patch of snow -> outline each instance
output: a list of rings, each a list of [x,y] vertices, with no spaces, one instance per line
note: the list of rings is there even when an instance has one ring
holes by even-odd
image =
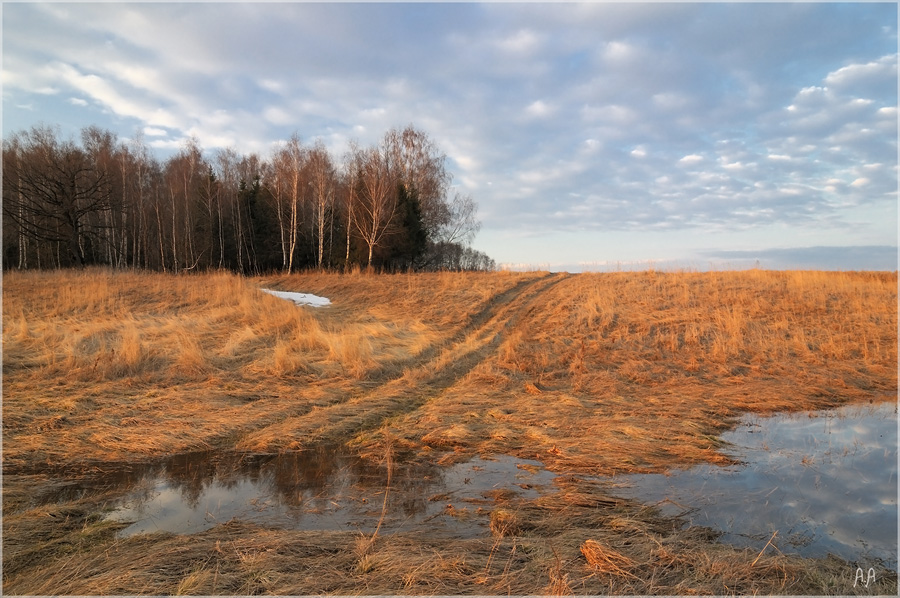
[[[331,303],[329,299],[312,294],[295,292],[288,292],[265,289],[260,289],[262,291],[283,299],[291,301],[298,305],[307,305],[315,307],[322,307],[327,306]]]

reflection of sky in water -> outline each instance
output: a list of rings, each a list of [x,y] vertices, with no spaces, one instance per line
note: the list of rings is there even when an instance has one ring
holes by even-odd
[[[153,483],[152,489],[138,497],[129,497],[114,513],[113,519],[124,521],[136,521],[124,531],[127,535],[146,532],[167,531],[179,533],[191,533],[204,530],[234,518],[252,520],[264,514],[281,518],[288,516],[288,510],[264,491],[258,481],[242,480],[227,487],[216,481],[208,483],[196,500],[186,500],[183,492],[178,486],[164,480],[157,479]]]
[[[652,474],[617,477],[615,481],[624,485],[619,493],[649,503],[669,500],[661,505],[663,512],[672,514],[690,509],[685,518],[692,524],[712,527],[725,532],[724,541],[762,548],[777,529],[774,543],[783,553],[795,552],[805,556],[825,556],[828,552],[862,564],[868,559],[880,559],[897,569],[897,496],[897,408],[892,402],[868,406],[849,406],[837,410],[770,417],[745,416],[736,429],[722,435],[721,439],[734,445],[729,451],[744,464],[730,467],[701,466],[667,475]]]
[[[131,482],[127,494],[109,516],[111,520],[135,522],[121,532],[122,536],[151,532],[195,533],[234,519],[275,527],[310,530],[374,531],[382,515],[387,470],[346,455],[320,453],[285,455],[258,463],[210,463],[210,455],[201,454],[146,472],[137,483]],[[447,468],[394,466],[382,529],[397,531],[424,525],[438,534],[446,533],[458,537],[472,537],[487,533],[488,511],[478,512],[478,507],[491,505],[490,491],[504,490],[522,498],[538,497],[538,488],[548,485],[554,476],[542,468],[539,462],[501,456],[494,459],[476,459]]]

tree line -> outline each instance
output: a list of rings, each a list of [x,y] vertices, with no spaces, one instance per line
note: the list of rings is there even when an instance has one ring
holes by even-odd
[[[93,264],[174,272],[199,269],[226,269],[250,275],[277,270],[375,268],[390,270],[494,270],[495,262],[470,246],[480,227],[476,204],[470,195],[450,192],[451,175],[446,168],[446,157],[426,134],[413,126],[388,131],[378,144],[362,148],[355,142],[336,160],[320,140],[305,145],[296,133],[264,157],[257,154],[242,155],[229,147],[207,157],[196,139],[189,139],[175,155],[162,163],[154,158],[140,133],[124,143],[112,132],[93,126],[82,129],[80,143],[62,138],[57,128],[42,124],[12,135],[3,141],[3,268],[29,269],[75,267]]]

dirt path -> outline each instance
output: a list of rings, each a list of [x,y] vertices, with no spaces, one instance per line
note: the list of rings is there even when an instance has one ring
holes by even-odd
[[[495,352],[506,336],[514,331],[522,317],[535,309],[543,295],[567,276],[564,272],[524,281],[497,296],[481,311],[471,316],[466,324],[452,337],[430,347],[414,358],[405,361],[392,377],[383,369],[373,374],[372,381],[375,385],[359,393],[342,398],[326,407],[314,408],[248,434],[236,444],[238,449],[265,452],[301,448],[326,442],[346,441],[363,431],[379,427],[385,420],[417,409],[455,383]]]

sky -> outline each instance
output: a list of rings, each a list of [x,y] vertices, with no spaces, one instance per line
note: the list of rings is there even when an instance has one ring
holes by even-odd
[[[4,137],[39,123],[59,125],[64,136],[77,138],[81,128],[96,124],[127,140],[140,133],[163,161],[193,135],[209,157],[225,147],[264,155],[295,132],[308,143],[320,138],[337,158],[356,140],[362,145],[377,144],[388,129],[413,125],[427,133],[446,155],[455,191],[473,195],[483,227],[472,245],[508,268],[582,271],[641,268],[771,268],[896,270],[898,237],[898,6],[890,3],[525,3],[323,3],[2,4],[2,128]]]

